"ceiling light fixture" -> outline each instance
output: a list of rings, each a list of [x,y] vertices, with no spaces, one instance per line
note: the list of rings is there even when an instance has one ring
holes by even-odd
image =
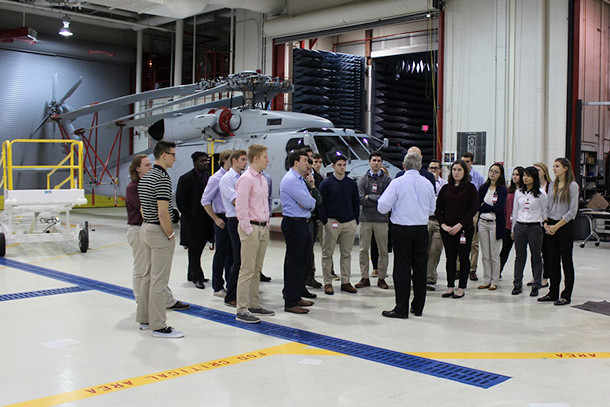
[[[70,19],[68,15],[65,15],[62,19],[63,27],[59,30],[59,34],[66,37],[72,36],[74,34],[69,30],[71,20]]]

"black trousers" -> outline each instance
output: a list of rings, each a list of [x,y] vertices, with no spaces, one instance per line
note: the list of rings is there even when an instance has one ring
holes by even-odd
[[[318,233],[319,228],[316,220],[312,219],[309,223],[309,228],[311,240],[311,245],[310,254],[306,262],[307,263],[304,275],[303,282],[303,288],[305,288],[306,281],[309,277],[314,278],[316,270],[315,267],[315,259],[314,252],[313,248],[315,244],[315,240]]]
[[[231,267],[227,281],[227,294],[225,298],[225,303],[236,301],[237,285],[240,267],[241,267],[241,244],[238,232],[238,220],[234,217],[227,217],[226,227],[230,240],[233,259],[233,263]]]
[[[375,235],[373,231],[371,238],[370,254],[373,270],[378,270],[379,251],[375,237]]]
[[[457,267],[457,259],[459,258],[460,267],[459,288],[465,289],[467,285],[470,268],[470,255],[472,240],[474,229],[463,230],[467,241],[463,244],[460,243],[461,231],[452,236],[441,228],[441,236],[446,255],[447,286],[451,288],[455,287],[455,282]]]
[[[202,244],[188,247],[188,259],[187,280],[195,282],[204,280],[203,270],[201,266],[201,256],[203,252],[205,246],[205,242]]]
[[[501,269],[500,271],[501,273],[507,261],[514,242],[512,238],[511,237],[511,229],[506,229],[502,238],[503,242],[502,249],[500,255],[501,265]]]
[[[574,285],[575,275],[573,261],[574,221],[572,220],[556,231],[555,235],[547,235],[547,239],[549,248],[549,254],[545,261],[546,264],[548,257],[550,272],[550,288],[549,295],[553,298],[557,299],[560,297],[570,301]],[[563,266],[565,288],[559,297],[559,292],[562,278],[561,271],[561,266]],[[554,225],[559,221],[548,219],[548,225]]]
[[[543,271],[542,278],[546,279],[550,279],[551,275],[551,262],[548,260],[551,255],[549,244],[549,236],[545,231],[543,226],[542,228],[543,232],[542,247],[542,251]]]
[[[286,308],[291,308],[297,306],[301,297],[300,295],[305,275],[308,270],[308,265],[306,260],[310,257],[312,245],[311,246],[310,223],[303,220],[292,219],[284,217],[281,224],[281,229],[285,239],[286,245],[286,252],[284,262],[284,285],[283,292]]]
[[[422,312],[425,304],[426,290],[427,260],[428,234],[427,225],[417,226],[405,226],[393,224],[392,229],[392,236],[394,243],[394,255],[393,278],[395,289],[396,304],[395,311],[400,314],[408,315],[411,286],[411,279],[413,283],[413,291],[414,295],[411,305],[415,313]]]
[[[212,265],[212,285],[214,292],[222,290],[226,279],[228,283],[229,274],[233,263],[233,258],[231,242],[228,232],[227,219],[224,214],[217,214],[225,223],[225,228],[220,228],[214,223],[215,237],[215,252]]]

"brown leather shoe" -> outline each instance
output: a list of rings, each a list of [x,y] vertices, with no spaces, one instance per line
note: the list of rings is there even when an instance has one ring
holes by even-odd
[[[306,307],[314,305],[314,302],[312,301],[300,299],[297,306]]]
[[[334,292],[333,288],[331,284],[328,284],[324,286],[324,293],[328,295],[333,295],[334,293]]]
[[[478,285],[478,289],[486,289],[490,288],[491,285],[489,284],[484,284],[479,286]]]
[[[231,300],[233,301],[225,302],[225,305],[232,307],[236,307],[236,300]]]
[[[355,286],[355,288],[360,288],[367,287],[371,285],[370,283],[370,279],[368,278],[362,278]]]
[[[349,283],[345,283],[347,284],[341,284],[341,291],[344,291],[350,293],[357,293],[357,290]]]
[[[378,279],[378,281],[377,286],[383,289],[388,289],[389,287],[387,283],[386,283],[384,279]]]
[[[497,286],[495,285],[491,285],[489,288],[489,290],[493,290],[492,291],[497,289]]]
[[[301,306],[294,306],[296,307],[285,308],[285,311],[288,312],[299,314],[304,314],[309,313],[309,309],[302,308]]]

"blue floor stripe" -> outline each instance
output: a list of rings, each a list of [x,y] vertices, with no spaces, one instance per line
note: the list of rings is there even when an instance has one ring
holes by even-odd
[[[190,309],[179,312],[242,329],[335,352],[415,372],[429,375],[485,389],[492,387],[510,379],[510,377],[430,359],[424,358],[363,344],[263,321],[257,324],[246,324],[235,321],[235,314],[191,304]],[[0,264],[25,271],[77,285],[85,289],[92,289],[130,299],[134,298],[131,289],[30,264],[20,262],[0,257]]]
[[[78,286],[73,286],[69,287],[42,290],[26,292],[17,293],[13,293],[0,295],[0,302],[14,300],[47,296],[53,295],[87,291],[91,289]]]

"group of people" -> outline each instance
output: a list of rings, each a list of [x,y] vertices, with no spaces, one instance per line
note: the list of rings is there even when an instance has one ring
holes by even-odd
[[[539,299],[561,305],[570,303],[574,279],[572,260],[572,239],[578,203],[578,190],[569,161],[562,158],[556,160],[553,168],[556,178],[552,183],[544,164],[537,164],[546,177],[542,187],[537,167],[515,168],[510,185],[506,186],[503,166],[497,162],[490,167],[487,180],[471,168],[474,157],[468,152],[450,166],[448,181],[442,180],[440,161],[431,160],[428,171],[422,167],[422,151],[413,146],[404,158],[402,171],[393,181],[383,166],[382,153],[374,152],[369,155],[370,170],[356,182],[346,175],[346,158],[338,154],[333,158],[331,175],[321,174],[322,157],[308,148],[292,151],[287,158],[288,171],[279,186],[282,211],[281,229],[286,245],[283,295],[285,312],[307,314],[316,296],[306,287],[321,288],[326,295],[334,295],[333,280],[340,280],[340,291],[352,294],[371,285],[371,277],[377,277],[377,288],[389,289],[386,280],[390,249],[394,254],[393,276],[397,306],[381,315],[396,318],[408,318],[410,312],[417,316],[422,315],[427,291],[436,289],[438,263],[443,246],[446,252],[447,290],[441,297],[462,298],[469,278],[477,280],[475,242],[479,242],[484,272],[482,289],[495,290],[513,241],[516,252],[513,295],[521,292],[527,245],[531,253],[533,275],[531,296],[537,296],[540,288],[550,285],[549,293]],[[155,165],[144,155],[136,155],[130,168],[131,184],[127,187],[128,239],[134,254],[134,292],[140,329],[150,329],[154,337],[184,337],[183,333],[167,325],[165,309],[186,309],[190,305],[175,299],[167,285],[175,246],[172,224],[181,219],[181,245],[188,249],[189,263],[187,277],[198,289],[206,286],[200,259],[205,242],[213,241],[212,284],[215,296],[223,298],[226,305],[236,307],[236,321],[257,324],[262,316],[272,316],[275,312],[262,306],[259,300],[259,281],[266,281],[262,269],[269,238],[269,224],[271,209],[271,179],[265,172],[269,160],[266,146],[253,144],[246,150],[223,151],[219,157],[220,169],[211,176],[208,171],[209,158],[203,151],[192,154],[194,169],[180,178],[175,198],[181,213],[173,209],[171,181],[166,171],[175,162],[175,143],[161,141],[154,147]],[[351,253],[359,225],[359,258],[361,279],[354,287],[351,283]],[[314,244],[318,235],[322,244],[322,284],[315,280]],[[339,277],[334,273],[333,254],[338,243],[340,252]],[[566,289],[559,295],[562,262]],[[373,273],[369,274],[369,258],[373,258]]]

